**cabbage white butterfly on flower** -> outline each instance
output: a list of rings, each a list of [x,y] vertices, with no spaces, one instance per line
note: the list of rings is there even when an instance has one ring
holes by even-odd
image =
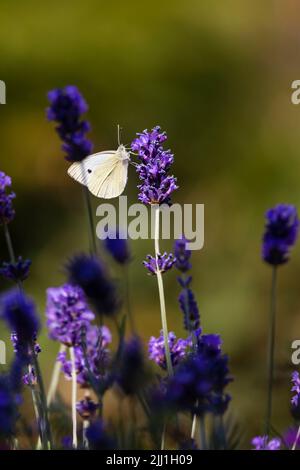
[[[76,162],[71,165],[68,170],[68,174],[74,179],[88,188],[91,193],[100,198],[110,199],[111,198],[118,197],[124,191],[127,181],[128,167],[130,156],[124,145],[119,145],[118,149],[114,151],[105,151],[94,154],[87,157],[81,162]]]

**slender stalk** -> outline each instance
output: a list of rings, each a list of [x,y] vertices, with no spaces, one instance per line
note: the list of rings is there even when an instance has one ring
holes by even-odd
[[[195,413],[193,416],[192,424],[191,435],[191,439],[194,439],[195,437],[197,425],[197,416]]]
[[[292,447],[292,450],[296,450],[296,449],[300,435],[300,427],[299,425],[296,437]]]
[[[90,250],[91,254],[96,254],[97,252],[97,246],[96,241],[94,220],[93,215],[91,199],[89,191],[87,187],[88,186],[83,186],[83,193],[87,211],[87,215],[89,228]]]
[[[70,346],[70,356],[72,368],[72,412],[73,434],[73,449],[77,449],[78,444],[77,439],[77,413],[76,409],[77,395],[77,383],[76,370],[75,357],[74,348]]]
[[[45,389],[41,372],[38,359],[34,349],[34,345],[32,345],[32,361],[34,369],[36,375],[37,383],[39,387],[41,407],[43,414],[43,418],[44,422],[43,424],[47,436],[48,444],[48,448],[53,448],[51,429],[48,414],[48,410]]]
[[[4,226],[4,233],[8,250],[11,262],[14,263],[16,259],[14,250],[10,234],[8,226],[4,223],[3,228]]]
[[[272,272],[271,292],[270,305],[269,342],[268,365],[268,383],[267,406],[266,413],[265,434],[269,436],[271,420],[272,412],[272,396],[274,377],[274,360],[275,344],[276,322],[276,295],[277,273],[277,269],[274,265]]]
[[[157,267],[156,274],[157,279],[160,302],[161,317],[164,339],[165,352],[167,367],[168,375],[171,376],[173,375],[173,369],[171,359],[168,337],[168,331],[166,310],[164,290],[162,275],[158,265],[158,255],[160,254],[159,243],[160,221],[160,214],[159,205],[154,206],[155,214],[155,249],[156,263]]]
[[[129,271],[129,267],[126,263],[123,269],[124,269],[125,289],[126,303],[127,311],[127,315],[129,322],[131,333],[135,333],[136,330],[135,325],[134,318],[132,312],[130,297],[130,290]]]
[[[83,447],[86,449],[90,448],[89,447],[89,443],[86,434],[86,432],[89,426],[89,420],[86,420],[86,418],[83,422],[82,436],[83,440]]]
[[[165,450],[165,446],[166,432],[166,421],[163,426],[162,436],[161,441],[161,449],[159,450]]]
[[[202,450],[207,450],[206,434],[205,425],[205,418],[203,414],[201,417],[200,415],[200,439]]]
[[[57,361],[55,361],[55,364],[53,369],[50,383],[47,396],[47,403],[48,407],[50,406],[52,402],[55,397],[58,385],[61,367],[61,364]],[[66,346],[62,344],[60,347],[59,353],[61,353],[65,352],[66,348]]]

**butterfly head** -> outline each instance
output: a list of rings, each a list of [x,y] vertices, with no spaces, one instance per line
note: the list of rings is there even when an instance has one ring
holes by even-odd
[[[121,144],[121,146],[120,144],[117,150],[117,153],[120,159],[123,160],[130,160],[130,153],[126,150],[125,146]]]

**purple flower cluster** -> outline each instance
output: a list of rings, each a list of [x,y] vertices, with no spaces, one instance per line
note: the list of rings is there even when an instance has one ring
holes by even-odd
[[[36,309],[34,302],[18,289],[13,289],[3,294],[0,300],[1,316],[7,323],[12,333],[16,335],[19,345],[25,348],[32,344],[33,338],[35,338],[40,328],[40,324]]]
[[[139,191],[139,200],[145,204],[155,204],[170,203],[170,197],[173,191],[177,189],[176,177],[169,175],[170,168],[174,161],[174,157],[170,150],[164,150],[162,145],[167,139],[166,133],[161,131],[160,127],[157,126],[150,131],[145,130],[141,133],[137,134],[138,136],[131,144],[132,151],[137,153],[141,163],[137,165],[137,172],[141,183],[138,187]]]
[[[161,254],[158,254],[157,259],[148,254],[146,258],[148,260],[143,262],[144,265],[151,275],[156,275],[156,274],[158,270],[162,273],[164,273],[171,269],[174,264],[175,264],[176,260],[172,254],[165,253]]]
[[[113,258],[116,262],[122,265],[126,264],[130,261],[131,257],[128,240],[123,235],[118,229],[116,232],[110,235],[105,239],[104,244],[105,247],[108,252]]]
[[[94,319],[94,315],[88,307],[83,290],[78,286],[67,284],[65,285],[47,290],[47,302],[46,309],[47,323],[50,338],[59,341],[68,346],[75,346],[79,344],[81,339],[81,334],[82,328],[89,327],[90,321]]]
[[[29,275],[29,271],[31,264],[31,260],[24,260],[20,257],[14,262],[4,262],[0,268],[0,273],[5,279],[10,280],[14,282],[22,282],[27,279]]]
[[[126,342],[124,342],[121,351],[121,355],[116,378],[118,384],[125,394],[130,395],[137,393],[145,378],[145,367],[143,350],[141,340],[136,336],[134,336]]]
[[[76,86],[69,85],[62,89],[54,89],[48,93],[48,99],[51,105],[47,110],[47,117],[49,121],[54,121],[58,123],[56,129],[59,136],[63,142],[62,149],[66,154],[66,160],[73,162],[77,161],[81,161],[92,152],[92,143],[86,138],[86,134],[90,129],[90,123],[81,119],[81,115],[87,112],[88,108],[87,104]]]
[[[90,382],[89,371],[96,380],[104,377],[106,373],[106,369],[108,365],[110,356],[107,347],[112,339],[110,331],[106,326],[100,327],[89,325],[86,330],[85,341],[85,352],[81,343],[74,347],[75,355],[75,363],[77,382],[84,388],[90,388]],[[58,361],[60,361],[62,365],[62,370],[69,381],[72,377],[72,366],[71,361],[67,359],[67,352],[58,353]],[[90,370],[88,370],[87,365],[88,365]]]
[[[13,202],[12,202],[15,197],[14,193],[10,191],[11,183],[11,178],[4,173],[0,171],[0,225],[7,224],[11,222],[15,216],[15,212],[13,206]]]
[[[274,438],[270,440],[269,440],[268,436],[257,436],[253,438],[251,442],[254,447],[253,451],[254,450],[268,450],[273,451],[280,450],[281,444],[281,440],[278,438]]]
[[[299,221],[296,208],[292,205],[280,204],[266,212],[266,223],[265,232],[263,237],[262,254],[263,260],[274,266],[286,263],[288,261],[290,248],[295,244],[298,235],[299,227]]]
[[[16,333],[11,333],[11,343],[12,341],[14,351],[18,360],[22,363],[22,367],[30,367],[30,369],[27,373],[23,375],[22,380],[25,385],[32,385],[36,384],[36,376],[34,368],[31,366],[32,362],[32,355],[35,354],[36,356],[41,352],[41,348],[37,340],[36,333],[32,338],[31,344],[25,344],[19,341],[18,337]]]
[[[15,394],[14,387],[13,389],[11,378],[8,374],[1,374],[0,377],[0,438],[6,438],[13,434],[17,417],[17,402],[18,400]]]
[[[187,349],[191,345],[190,340],[177,339],[175,333],[169,331],[169,335],[168,339],[172,364],[174,368],[176,366],[185,358]],[[152,336],[149,341],[148,346],[148,351],[150,360],[152,360],[163,369],[165,370],[167,366],[166,363],[165,351],[163,331],[162,330],[158,338]]]
[[[171,377],[167,386],[166,399],[166,403],[180,409],[185,410],[201,415],[207,412],[211,412],[217,415],[222,415],[226,410],[231,397],[224,392],[225,387],[233,380],[229,375],[228,362],[228,357],[221,352],[221,341],[219,335],[203,335],[198,337],[198,347],[197,352],[188,355],[185,361],[180,363],[173,377]]]
[[[299,372],[295,371],[292,374],[292,387],[291,391],[295,393],[294,394],[291,400],[291,402],[294,407],[298,407],[299,403],[300,393],[300,379]]]
[[[92,423],[88,428],[86,432],[86,436],[88,440],[89,444],[89,448],[93,450],[115,450],[117,445],[113,438],[108,435],[102,420],[97,420]]]
[[[200,318],[198,305],[193,292],[190,286],[192,280],[192,276],[187,276],[187,272],[192,268],[190,260],[191,256],[191,251],[186,248],[187,239],[183,238],[175,241],[174,252],[176,260],[176,267],[181,272],[181,276],[177,279],[182,289],[178,297],[179,304],[184,316],[184,325],[185,329],[191,332],[197,330],[200,324]]]
[[[72,258],[68,263],[66,267],[70,283],[80,286],[84,292],[88,300],[93,306],[99,315],[105,314],[109,316],[115,314],[119,307],[119,301],[117,297],[117,292],[115,283],[110,279],[105,268],[97,256],[89,256],[84,254],[80,254]]]
[[[85,420],[89,420],[95,417],[100,405],[92,400],[89,396],[85,396],[84,399],[77,402],[76,407],[78,414]]]

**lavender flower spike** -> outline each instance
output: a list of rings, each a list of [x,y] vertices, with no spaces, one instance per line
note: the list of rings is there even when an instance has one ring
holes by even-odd
[[[79,344],[81,339],[81,333],[82,327],[88,327],[90,323],[94,318],[94,314],[90,310],[87,304],[83,290],[79,287],[68,284],[47,290],[47,302],[46,309],[47,323],[50,338],[59,341],[68,346],[75,346]]]
[[[153,275],[156,275],[158,270],[162,273],[164,273],[171,269],[174,264],[176,260],[173,255],[174,254],[169,254],[165,252],[164,254],[158,254],[158,255],[157,259],[151,256],[152,255],[147,255],[147,261],[143,262],[144,266],[148,269],[149,273]]]
[[[263,260],[272,265],[277,266],[285,263],[288,261],[290,248],[294,245],[298,236],[299,226],[299,220],[295,206],[284,204],[279,204],[266,212],[266,229],[263,237],[262,256]]]
[[[292,405],[295,407],[297,407],[299,403],[300,393],[300,379],[299,372],[295,371],[292,374],[292,383],[293,385],[291,389],[292,392],[295,392],[291,400]]]
[[[138,187],[140,192],[138,197],[141,202],[145,204],[155,204],[170,203],[170,197],[174,190],[178,189],[174,175],[169,175],[170,168],[174,161],[174,157],[170,150],[165,150],[162,145],[167,138],[166,133],[162,132],[159,125],[150,131],[144,130],[131,144],[132,151],[137,152],[140,163],[136,169],[141,183]]]
[[[0,268],[0,275],[1,275],[6,279],[16,282],[22,282],[27,279],[28,275],[29,275],[29,271],[31,264],[31,260],[23,260],[21,256],[14,262],[3,262],[2,266]]]
[[[91,153],[93,147],[91,142],[87,139],[85,135],[90,129],[90,125],[87,121],[81,120],[81,115],[88,110],[87,104],[76,86],[69,85],[62,89],[54,89],[47,94],[51,106],[47,110],[47,117],[49,121],[55,121],[59,124],[56,129],[58,134],[63,142],[62,149],[66,154],[66,160],[73,162],[82,160]]]
[[[152,360],[164,370],[167,368],[165,351],[163,331],[162,330],[158,338],[152,336],[149,341],[148,348],[149,358]],[[177,339],[175,334],[173,332],[169,332],[169,345],[172,363],[173,367],[179,364],[180,362],[186,355],[187,348],[190,346],[190,341],[182,339],[181,338]]]
[[[8,224],[14,219],[15,213],[12,202],[16,195],[12,192],[10,192],[11,182],[11,178],[4,173],[0,171],[0,225]]]
[[[254,450],[266,450],[273,451],[280,450],[281,444],[281,440],[278,438],[274,438],[270,440],[269,440],[268,436],[257,436],[253,438],[251,442],[254,447],[253,451]]]

